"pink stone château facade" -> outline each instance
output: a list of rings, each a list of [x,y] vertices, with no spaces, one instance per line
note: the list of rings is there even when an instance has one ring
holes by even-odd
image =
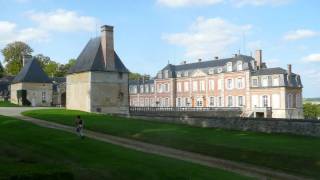
[[[290,64],[287,69],[278,68],[267,68],[266,63],[262,61],[262,50],[257,50],[254,57],[237,54],[233,57],[224,59],[215,58],[214,60],[204,61],[200,60],[195,63],[188,63],[184,62],[179,65],[175,65],[169,64],[157,73],[156,77],[151,79],[142,79],[138,81],[129,81],[130,102],[130,106],[147,107],[211,107],[214,109],[224,107],[240,107],[243,111],[242,116],[247,117],[261,117],[284,118],[303,118],[302,101],[302,85],[300,76],[292,72]]]

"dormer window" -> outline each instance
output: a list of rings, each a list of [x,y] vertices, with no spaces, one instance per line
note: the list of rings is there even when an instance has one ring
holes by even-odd
[[[218,73],[220,73],[222,72],[222,68],[220,68],[222,67],[218,68],[217,72],[218,70]]]
[[[181,72],[177,72],[177,77],[181,77]]]
[[[166,80],[169,76],[169,71],[167,70],[166,69],[164,75],[165,73],[165,78]]]
[[[189,76],[188,75],[188,71],[185,71],[184,74],[185,77]]]
[[[232,72],[232,62],[228,62],[227,65],[227,72]]]
[[[238,61],[237,64],[237,71],[242,71],[243,69],[243,65],[242,61]]]
[[[208,70],[210,71],[207,73],[211,75],[214,74],[214,69],[212,68]]]
[[[161,70],[158,74],[158,78],[161,79],[162,79],[162,74]]]

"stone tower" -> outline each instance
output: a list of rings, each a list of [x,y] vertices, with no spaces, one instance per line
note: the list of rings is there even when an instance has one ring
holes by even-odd
[[[114,50],[113,31],[113,27],[111,26],[105,25],[101,27],[101,36],[90,40],[85,47],[79,56],[74,66],[70,68],[67,76],[66,87],[66,105],[67,109],[71,109],[92,112],[96,112],[110,114],[129,114],[128,93],[128,76],[129,72],[127,68],[126,68],[117,54]]]

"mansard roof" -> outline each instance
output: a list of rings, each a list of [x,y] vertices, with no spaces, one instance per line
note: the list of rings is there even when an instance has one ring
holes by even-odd
[[[284,69],[279,67],[275,67],[277,68],[266,68],[260,69],[256,71],[252,72],[252,75],[256,76],[257,75],[266,75],[281,74],[286,74],[287,72],[288,71]]]
[[[107,71],[105,66],[101,44],[101,39],[102,38],[98,37],[97,38],[91,39],[80,54],[74,66],[72,66],[68,72],[69,74],[82,72],[91,71]],[[114,52],[115,62],[115,67],[116,71],[121,72],[129,72],[129,71],[122,62],[116,52]]]
[[[228,58],[215,60],[204,61],[192,63],[177,65],[168,64],[163,70],[179,71],[190,70],[200,69],[216,67],[220,67],[225,65],[229,62],[235,63],[236,62],[240,60],[245,62],[249,62],[255,59],[250,56],[240,55],[238,55],[232,58]]]
[[[12,83],[12,84],[24,82],[37,83],[51,83],[51,81],[47,75],[43,70],[40,65],[37,59],[33,58],[31,60],[24,65],[22,69],[13,80]]]
[[[129,85],[135,85],[150,84],[154,84],[154,79],[150,79],[148,80],[143,81],[141,80],[129,80]]]

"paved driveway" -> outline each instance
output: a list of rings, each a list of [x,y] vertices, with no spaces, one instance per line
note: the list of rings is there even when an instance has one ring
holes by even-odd
[[[20,114],[25,111],[31,110],[42,109],[48,109],[57,108],[55,107],[0,107],[0,115],[15,117],[23,116]]]

